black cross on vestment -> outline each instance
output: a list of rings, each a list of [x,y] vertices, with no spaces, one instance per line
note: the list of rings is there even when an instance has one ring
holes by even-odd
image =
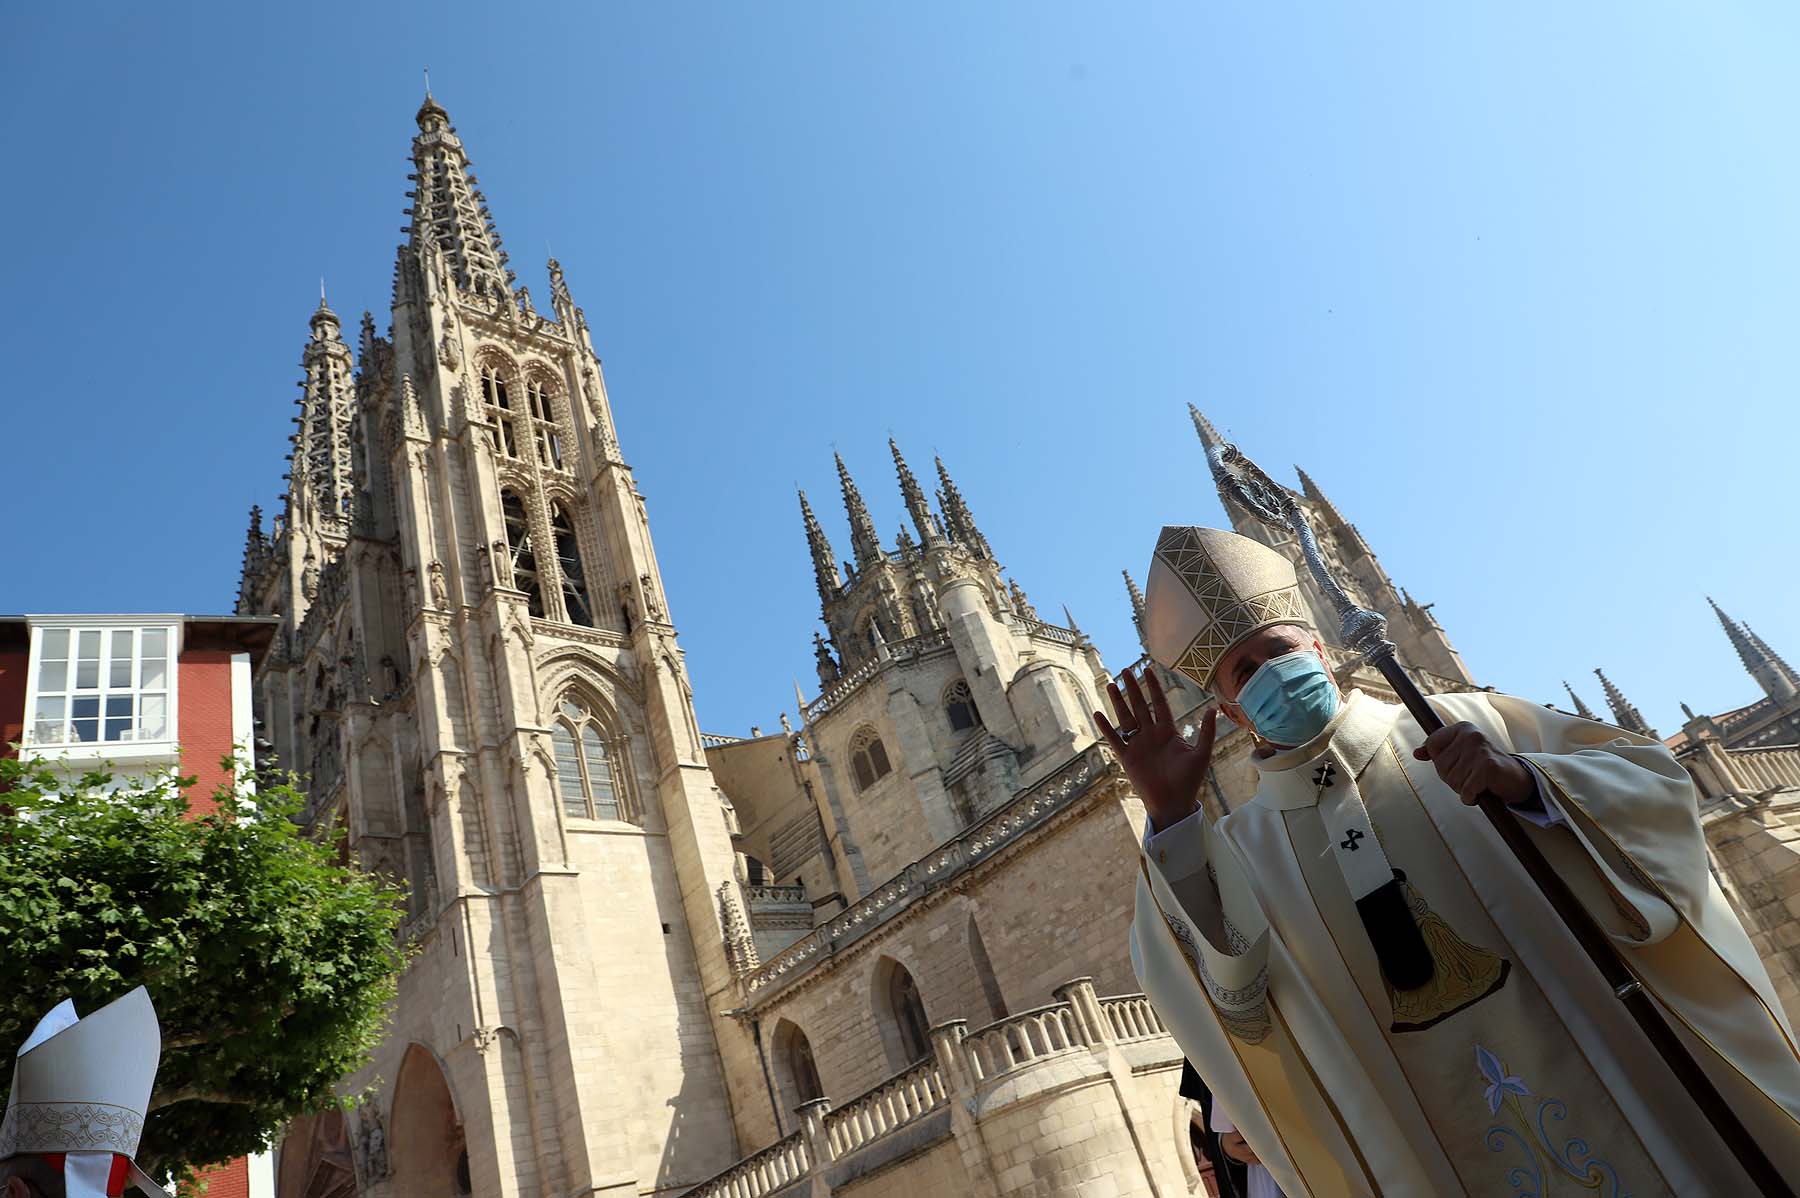
[[[1359,847],[1358,841],[1366,835],[1360,829],[1352,828],[1346,832],[1344,839],[1339,846],[1347,851],[1355,852]]]
[[[1314,776],[1315,785],[1324,788],[1330,788],[1334,783],[1336,770],[1335,763],[1328,761],[1316,770]]]

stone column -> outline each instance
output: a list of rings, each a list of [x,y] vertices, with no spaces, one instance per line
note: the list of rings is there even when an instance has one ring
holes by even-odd
[[[1092,978],[1086,976],[1073,979],[1053,989],[1052,994],[1060,1002],[1068,1002],[1083,1043],[1096,1048],[1111,1044],[1115,1039],[1108,1020],[1099,1005]]]
[[[817,1098],[804,1103],[796,1109],[801,1125],[801,1131],[806,1143],[811,1164],[807,1174],[812,1183],[808,1193],[811,1198],[829,1198],[832,1192],[826,1174],[826,1167],[836,1159],[828,1138],[825,1117],[831,1106],[829,1098]]]
[[[930,1033],[934,1053],[950,1107],[952,1137],[956,1143],[965,1172],[968,1198],[999,1198],[1000,1191],[990,1164],[988,1150],[976,1121],[976,1081],[963,1043],[967,1034],[967,1020],[955,1019],[933,1026]]]

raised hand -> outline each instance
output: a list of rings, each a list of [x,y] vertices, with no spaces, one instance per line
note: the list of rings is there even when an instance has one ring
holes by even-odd
[[[1129,669],[1121,675],[1123,686],[1109,683],[1108,692],[1119,722],[1116,727],[1102,711],[1093,713],[1098,730],[1119,759],[1133,787],[1145,805],[1153,830],[1160,831],[1192,813],[1198,806],[1198,796],[1209,768],[1216,731],[1217,708],[1206,710],[1195,744],[1189,744],[1179,733],[1161,685],[1153,669],[1144,671],[1143,685]]]

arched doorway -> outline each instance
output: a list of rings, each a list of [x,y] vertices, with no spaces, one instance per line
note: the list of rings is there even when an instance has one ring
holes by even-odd
[[[393,1198],[441,1198],[471,1195],[468,1155],[462,1127],[446,1080],[435,1056],[420,1044],[410,1045],[397,1075],[388,1140]]]
[[[279,1166],[276,1182],[276,1198],[355,1198],[357,1187],[343,1113],[331,1111],[317,1116],[303,1117],[292,1121],[279,1149]]]

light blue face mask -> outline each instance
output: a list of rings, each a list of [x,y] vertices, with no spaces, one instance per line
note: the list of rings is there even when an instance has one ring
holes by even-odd
[[[1338,709],[1341,698],[1320,657],[1311,650],[1302,650],[1272,658],[1259,667],[1242,688],[1237,701],[1261,737],[1279,746],[1292,747],[1307,743],[1322,732]]]

